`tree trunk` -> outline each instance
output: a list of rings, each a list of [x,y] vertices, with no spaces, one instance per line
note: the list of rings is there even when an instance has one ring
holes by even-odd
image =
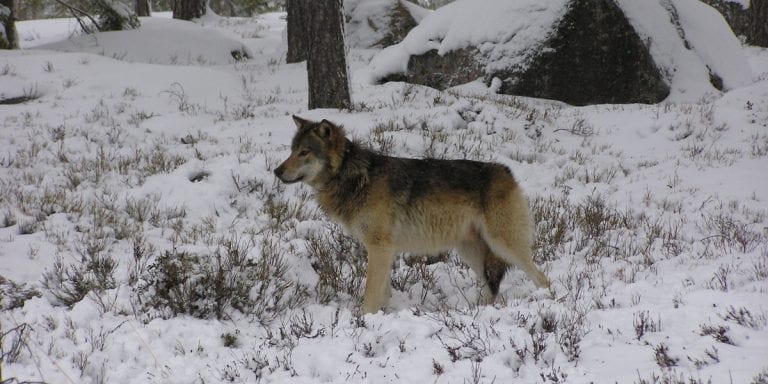
[[[307,59],[308,43],[308,26],[309,24],[307,8],[309,0],[287,0],[286,4],[287,12],[287,38],[288,48],[286,60],[287,63],[295,63],[303,61]]]
[[[199,18],[205,14],[207,2],[206,0],[173,0],[173,18],[175,19],[190,20]]]
[[[747,42],[750,44],[763,47],[768,47],[768,0],[751,0],[749,9],[750,19],[750,27],[749,32],[747,35]]]
[[[135,0],[135,12],[138,17],[146,17],[150,16],[151,9],[149,0]]]
[[[309,88],[308,109],[325,108],[349,108],[351,104],[349,87],[347,63],[345,54],[344,31],[344,21],[342,9],[342,0],[314,0],[305,2],[309,20],[308,27],[312,38],[308,39],[307,66]]]
[[[14,5],[13,0],[0,0],[0,49],[19,49],[18,41],[18,37],[15,26]]]

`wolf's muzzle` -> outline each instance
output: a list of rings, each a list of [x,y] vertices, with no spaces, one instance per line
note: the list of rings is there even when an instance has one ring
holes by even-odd
[[[285,177],[284,173],[284,169],[282,165],[277,168],[274,171],[275,176],[280,180],[285,183],[289,184],[298,182],[303,180],[303,176],[298,177],[293,179],[289,179]]]
[[[274,172],[275,176],[281,180],[283,180],[282,176],[283,176],[284,171],[281,165],[274,170]]]

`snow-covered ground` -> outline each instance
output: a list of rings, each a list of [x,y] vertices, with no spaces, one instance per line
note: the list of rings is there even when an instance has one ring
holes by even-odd
[[[753,72],[753,83],[695,103],[574,107],[544,100],[492,95],[479,83],[444,91],[397,83],[369,85],[365,74],[374,50],[350,50],[354,106],[351,111],[307,110],[305,65],[284,63],[284,15],[269,14],[251,19],[205,19],[199,26],[159,19],[144,20],[145,30],[120,36],[70,37],[74,24],[67,20],[18,23],[23,50],[0,54],[0,99],[29,98],[24,104],[0,105],[0,329],[2,353],[0,379],[57,383],[350,383],[707,383],[767,383],[768,376],[768,50],[744,47]],[[290,115],[341,122],[352,137],[395,155],[495,160],[509,166],[526,190],[537,220],[536,260],[553,280],[553,296],[542,295],[522,273],[512,270],[502,284],[502,299],[494,306],[474,306],[478,291],[471,272],[454,256],[430,265],[399,257],[393,272],[393,297],[386,313],[360,316],[360,250],[318,211],[306,186],[279,184],[270,172],[286,156],[294,128]],[[164,44],[215,30],[217,43],[186,45],[181,53]],[[221,48],[243,43],[254,58],[236,63]],[[91,282],[96,289],[81,298],[76,295],[78,281]],[[31,298],[19,306],[13,301],[27,291]]]

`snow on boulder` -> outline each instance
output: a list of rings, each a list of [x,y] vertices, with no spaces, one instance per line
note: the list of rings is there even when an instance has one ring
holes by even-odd
[[[189,65],[216,65],[229,63],[252,57],[250,51],[240,42],[230,38],[216,30],[204,28],[192,22],[174,19],[149,17],[141,18],[141,27],[132,30],[101,32],[76,36],[57,42],[38,46],[34,48],[67,52],[84,52],[97,54],[129,62],[138,62],[160,64]]]
[[[726,21],[737,36],[744,37],[749,33],[750,21],[749,0],[703,0],[701,1],[711,6],[724,16]]]
[[[751,82],[751,73],[738,41],[720,15],[710,7],[696,0],[554,0],[544,2],[533,0],[458,0],[430,14],[398,44],[384,49],[373,58],[369,66],[371,82],[406,81],[442,89],[479,79],[500,93],[560,100],[576,105],[604,103],[655,103],[664,100],[695,100],[710,94],[742,86]]]
[[[714,92],[715,88],[719,90],[729,90],[750,84],[752,76],[749,64],[741,49],[740,43],[731,30],[722,15],[709,6],[697,0],[616,0],[640,36],[648,42],[649,50],[655,61],[665,75],[665,81],[671,85],[673,100],[695,100]]]
[[[405,0],[346,0],[343,5],[346,16],[346,41],[349,46],[359,48],[386,47],[400,42],[430,11]]]

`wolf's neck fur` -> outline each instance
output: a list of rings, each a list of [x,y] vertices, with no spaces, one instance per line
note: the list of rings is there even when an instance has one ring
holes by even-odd
[[[346,142],[341,153],[337,154],[342,157],[338,168],[330,174],[327,180],[323,185],[316,188],[318,201],[321,206],[329,215],[344,218],[350,217],[363,202],[368,194],[370,179],[370,169],[374,160],[378,155],[356,143],[345,138]]]

